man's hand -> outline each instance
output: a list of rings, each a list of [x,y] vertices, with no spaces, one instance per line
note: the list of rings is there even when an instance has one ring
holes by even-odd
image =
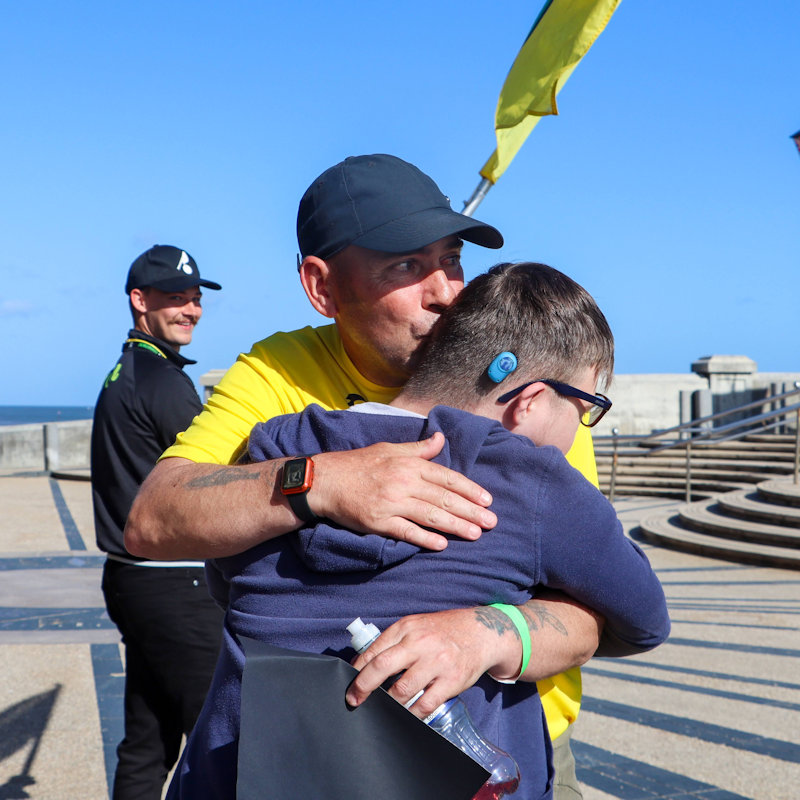
[[[378,534],[411,543],[427,549],[443,550],[447,543],[446,538],[426,528],[472,540],[478,539],[483,530],[496,526],[496,516],[487,508],[493,500],[487,491],[459,473],[431,461],[442,449],[446,439],[439,431],[427,440],[403,444],[380,443],[354,451],[324,453],[314,456],[316,475],[314,486],[307,496],[313,511],[355,531]]]
[[[476,609],[461,609],[405,617],[386,629],[372,645],[352,663],[360,672],[347,691],[346,700],[352,706],[359,705],[374,690],[391,677],[400,674],[388,691],[399,703],[406,704],[420,691],[425,690],[409,709],[417,716],[423,719],[441,704],[475,683],[481,675],[496,665],[498,652],[504,644],[518,655],[520,648],[512,636],[498,637],[497,633],[477,622]]]
[[[392,676],[400,675],[388,691],[399,702],[405,704],[421,691],[425,691],[409,708],[417,717],[424,718],[440,704],[472,686],[485,671],[500,679],[514,678],[520,670],[522,647],[516,627],[502,611],[488,606],[408,616],[386,629],[368,649],[354,660],[353,666],[360,671],[347,691],[346,700],[353,707],[363,702],[368,695]],[[597,648],[603,621],[599,615],[558,592],[549,592],[546,598],[535,598],[518,607],[527,621],[532,641],[530,662],[520,680],[537,681],[586,662]]]

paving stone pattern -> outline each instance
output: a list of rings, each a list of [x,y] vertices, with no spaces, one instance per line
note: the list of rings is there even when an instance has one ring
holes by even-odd
[[[642,544],[665,586],[673,621],[671,640],[654,652],[630,659],[596,659],[584,668],[584,704],[573,739],[585,800],[742,800],[798,800],[800,794],[800,575],[797,571],[738,565]],[[0,712],[0,799],[106,800],[121,732],[123,665],[117,631],[106,616],[99,584],[103,558],[94,545],[89,482],[0,472]],[[627,497],[615,504],[626,529],[634,536],[637,520],[672,501]]]

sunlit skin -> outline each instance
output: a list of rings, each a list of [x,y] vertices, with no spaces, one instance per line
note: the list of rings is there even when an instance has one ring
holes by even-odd
[[[464,284],[460,257],[463,243],[456,235],[437,241],[414,253],[391,254],[370,250],[353,245],[326,261],[307,256],[301,269],[301,277],[312,304],[326,316],[335,318],[346,352],[361,374],[378,385],[391,387],[404,385],[412,371],[421,346],[439,315],[454,301]],[[523,392],[518,403],[510,403],[506,409],[488,407],[475,412],[500,419],[506,427],[530,438],[536,443],[554,445],[566,454],[572,445],[581,418],[591,407],[591,403],[572,397],[563,397],[547,384],[537,383]],[[596,369],[588,367],[573,378],[572,385],[593,395],[597,384]],[[424,414],[430,409],[413,408]]]
[[[193,331],[202,315],[201,297],[202,293],[198,286],[181,291],[166,292],[150,287],[132,289],[130,295],[130,301],[135,313],[135,328],[164,341],[176,350],[191,343]]]
[[[538,382],[527,388],[533,390],[529,396],[525,389],[520,396],[523,400],[521,407],[515,411],[508,409],[512,414],[516,413],[513,426],[503,419],[503,425],[514,432],[525,436],[538,445],[551,445],[557,447],[564,455],[571,448],[581,420],[591,408],[592,404],[579,398],[562,396],[548,384]],[[598,380],[595,367],[588,367],[573,376],[569,383],[576,388],[590,394],[595,394]]]
[[[346,352],[360,373],[369,380],[381,386],[398,387],[405,383],[413,368],[417,351],[441,312],[451,304],[464,285],[461,257],[463,242],[455,235],[435,242],[416,252],[400,254],[381,253],[352,245],[326,262],[310,257],[305,260],[312,263],[318,277],[315,282],[316,291],[309,294],[316,308],[327,316],[336,319]]]

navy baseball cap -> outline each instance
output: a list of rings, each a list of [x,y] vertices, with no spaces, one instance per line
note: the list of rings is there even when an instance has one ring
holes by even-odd
[[[378,251],[392,253],[413,252],[449,235],[456,234],[465,240],[492,249],[503,247],[503,236],[494,227],[452,210],[449,200],[430,177],[411,164],[391,155],[377,154],[348,158],[323,173],[312,183],[300,201],[297,222],[298,243],[302,257],[313,255],[323,259],[331,257],[352,244]]]
[[[221,289],[221,284],[201,278],[196,262],[186,251],[170,245],[155,245],[135,259],[129,270],[125,290],[127,295],[135,288],[151,287],[165,292],[180,291],[196,286],[201,286],[215,290]]]

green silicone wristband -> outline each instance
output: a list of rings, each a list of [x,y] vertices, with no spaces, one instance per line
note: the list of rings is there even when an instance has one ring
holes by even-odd
[[[517,629],[522,645],[522,661],[520,670],[516,677],[510,680],[516,681],[525,671],[529,663],[531,652],[531,644],[530,631],[526,620],[524,616],[517,607],[511,605],[499,603],[495,603],[488,606],[497,609],[503,613],[510,619]]]

